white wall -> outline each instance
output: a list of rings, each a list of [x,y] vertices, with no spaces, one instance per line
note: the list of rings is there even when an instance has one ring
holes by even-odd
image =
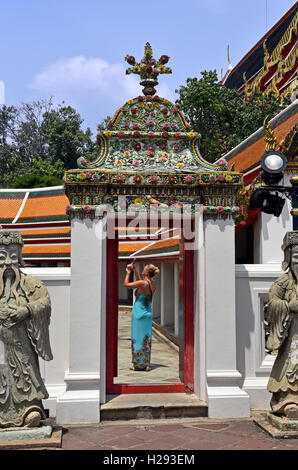
[[[236,368],[239,372],[241,389],[249,395],[251,409],[270,409],[271,394],[266,390],[268,380],[274,360],[274,356],[266,355],[265,346],[263,306],[267,299],[268,291],[272,284],[282,273],[280,263],[263,265],[236,265]],[[70,285],[70,268],[27,268],[22,271],[35,276],[44,282],[51,296],[52,310],[50,329],[50,340],[54,358],[51,362],[40,361],[41,371],[45,384],[50,395],[50,399],[44,401],[44,406],[50,410],[50,416],[56,416],[56,399],[65,392],[65,373],[69,366],[69,307]],[[219,329],[212,323],[215,318],[207,320],[210,326],[210,320],[213,325],[206,338],[203,323],[204,315],[200,314],[202,319],[196,325],[196,361],[197,375],[196,392],[204,399],[205,372],[204,367],[205,342],[210,343],[213,329],[216,338]],[[210,376],[210,360],[215,364],[216,356],[220,358],[223,352],[223,345],[213,353],[209,351],[207,361]],[[227,342],[229,338],[229,332],[226,327],[224,333]],[[202,291],[196,302],[202,302]],[[203,308],[197,304],[198,313]],[[224,311],[222,310],[217,314],[224,315]]]
[[[274,356],[266,355],[265,348],[264,317],[263,307],[268,298],[268,291],[275,280],[283,273],[280,263],[263,265],[236,265],[236,316],[237,320],[236,325],[237,347],[237,368],[240,372],[242,376],[242,387],[250,396],[250,402],[251,409],[270,409],[270,404],[271,395],[266,388],[274,360]]]
[[[49,292],[52,307],[50,327],[50,341],[53,354],[53,360],[48,362],[41,359],[40,364],[41,374],[49,394],[49,399],[44,401],[44,406],[50,410],[50,416],[56,416],[56,403],[57,397],[65,391],[65,383],[64,379],[65,373],[68,367],[69,357],[69,310],[70,288],[70,268],[56,268],[26,268],[21,270],[26,274],[29,274],[43,281]]]

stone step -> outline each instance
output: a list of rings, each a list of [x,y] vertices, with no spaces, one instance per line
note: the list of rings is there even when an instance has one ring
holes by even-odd
[[[101,421],[116,420],[151,419],[178,418],[187,418],[208,417],[208,408],[206,403],[202,401],[193,393],[148,393],[146,394],[133,394],[107,395],[107,402],[101,406]]]

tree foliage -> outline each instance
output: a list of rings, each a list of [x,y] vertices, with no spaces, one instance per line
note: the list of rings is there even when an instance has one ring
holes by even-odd
[[[282,106],[279,99],[272,95],[267,97],[257,92],[248,102],[238,94],[236,89],[230,89],[222,85],[218,80],[216,71],[203,71],[201,79],[195,78],[188,78],[185,85],[175,91],[180,95],[176,103],[184,114],[192,129],[200,133],[201,137],[200,151],[203,157],[207,160],[211,162],[215,161],[245,139],[263,125],[264,119],[268,114],[271,118],[281,110]],[[283,105],[289,104],[286,100]]]
[[[51,99],[25,103],[19,106],[0,106],[0,187],[15,187],[19,184],[23,185],[25,181],[34,183],[39,180],[42,185],[43,179],[56,185],[59,178],[61,185],[64,170],[77,167],[77,158],[83,155],[91,159],[95,157],[97,152],[97,144],[92,139],[92,134],[89,128],[85,131],[81,128],[83,121],[79,114],[71,107],[63,103],[55,107]],[[21,179],[25,175],[34,175],[30,178]]]

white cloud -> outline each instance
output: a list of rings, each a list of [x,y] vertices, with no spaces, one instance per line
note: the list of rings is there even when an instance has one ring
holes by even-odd
[[[139,84],[138,76],[125,74],[125,67],[119,63],[111,64],[99,58],[87,58],[83,56],[70,57],[72,58],[61,59],[54,63],[49,64],[39,73],[35,76],[33,81],[29,86],[34,90],[51,94],[56,97],[61,98],[72,98],[79,101],[82,94],[89,93],[94,94],[94,99],[100,99],[109,100],[119,106],[125,101],[141,94],[141,88]],[[159,88],[164,97],[169,99],[173,98],[170,91],[166,85],[162,84]]]
[[[142,88],[139,84],[139,75],[125,75],[125,66],[119,63],[111,64],[100,58],[88,58],[84,56],[75,56],[77,57],[64,58],[45,66],[43,70],[36,74],[32,82],[29,86],[35,94],[43,97],[52,96],[55,102],[59,102],[64,101],[79,111],[85,122],[85,124],[89,126],[95,131],[97,124],[108,115],[113,116],[116,110],[123,105],[126,101],[142,94]],[[173,101],[175,100],[174,94],[170,90],[166,83],[162,82],[157,88],[158,95]]]

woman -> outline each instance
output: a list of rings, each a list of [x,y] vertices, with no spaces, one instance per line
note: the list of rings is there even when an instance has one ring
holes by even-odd
[[[159,273],[159,269],[155,266],[151,264],[146,265],[142,271],[143,281],[141,278],[137,270],[133,264],[129,264],[127,267],[127,273],[124,282],[124,287],[135,289],[136,300],[133,307],[131,321],[132,360],[131,370],[143,370],[150,371],[151,344],[152,336],[152,297],[156,287],[156,283],[153,277]],[[136,282],[129,282],[130,274],[133,269],[136,278]]]

